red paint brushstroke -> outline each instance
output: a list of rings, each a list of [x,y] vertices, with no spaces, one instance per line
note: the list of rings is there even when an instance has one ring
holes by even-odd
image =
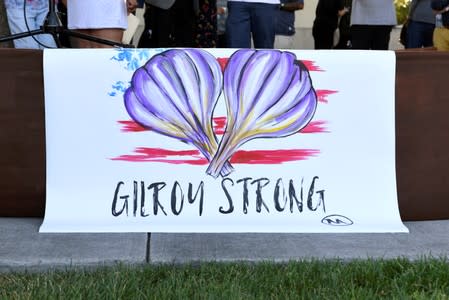
[[[151,148],[139,147],[134,150],[134,154],[128,155],[122,155],[116,158],[112,158],[112,160],[116,160],[134,162],[159,162],[173,164],[181,164],[200,165],[204,165],[208,163],[207,159],[202,156],[198,150],[171,150],[159,148]],[[179,159],[179,157],[186,157],[190,157],[190,159]],[[168,159],[171,157],[176,157],[176,159]]]
[[[131,155],[123,155],[117,158],[113,158],[112,160],[116,160],[132,162],[155,162],[171,164],[182,165],[205,165],[209,162],[205,159],[189,159],[185,160],[179,159],[162,159],[164,158],[158,159],[150,158],[145,156]]]
[[[151,128],[147,128],[143,127],[134,121],[132,120],[121,120],[117,121],[121,126],[120,132],[134,132],[151,131]],[[213,129],[215,133],[219,135],[224,134],[224,130],[226,126],[226,117],[215,117],[217,118],[213,118]]]
[[[299,131],[301,133],[324,133],[324,132],[328,133],[327,128],[324,126],[328,124],[327,123],[326,121],[311,121],[306,127]],[[217,118],[213,118],[214,126],[214,130],[215,134],[220,135],[224,134],[226,125],[226,117],[215,117]]]
[[[121,131],[124,132],[137,132],[145,131],[149,130],[145,128],[140,125],[134,121],[132,120],[124,120],[122,121],[118,121],[118,123],[122,125]]]
[[[316,94],[319,102],[324,103],[328,103],[328,99],[327,98],[328,96],[339,92],[335,90],[316,90]]]
[[[327,125],[327,122],[325,121],[312,121],[305,127],[298,132],[306,134],[313,133],[329,133],[329,132],[325,126]]]
[[[307,60],[300,60],[307,68],[310,71],[315,71],[324,72],[324,70],[319,67],[316,63],[315,61]]]
[[[199,156],[200,152],[199,151],[194,149],[190,150],[171,150],[160,148],[151,148],[139,147],[135,149],[135,152],[139,154],[144,154],[148,156],[154,157],[161,158],[172,156]]]
[[[293,161],[305,160],[315,156],[321,152],[319,150],[311,149],[300,149],[284,150],[278,149],[280,150],[253,150],[249,151],[239,150],[232,156],[230,160],[231,164],[280,164]]]
[[[217,59],[217,60],[221,68],[222,72],[224,72],[224,71],[229,59],[228,57],[220,57],[218,58]]]
[[[300,131],[302,133],[317,133],[328,132],[324,125],[326,125],[326,121],[311,121],[305,128]],[[122,125],[121,132],[134,132],[151,131],[151,129],[147,129],[141,126],[135,122],[131,120],[125,121],[118,121],[118,123]],[[226,121],[227,121],[226,117],[222,116],[223,117],[217,117],[213,118],[213,129],[216,135],[220,135],[224,134],[226,126]]]
[[[309,71],[315,71],[324,72],[324,70],[319,67],[316,63],[315,61],[307,60],[298,60],[300,61],[304,64]],[[226,66],[229,60],[229,58],[227,57],[218,57],[217,60],[220,66],[222,71],[224,72]]]
[[[215,134],[220,135],[224,134],[226,126],[227,118],[223,116],[224,117],[217,117],[213,118],[213,129],[215,133]]]
[[[140,147],[135,149],[134,154],[128,155],[122,155],[111,160],[115,160],[133,162],[156,162],[172,164],[208,165],[208,160],[201,156],[199,150],[185,150],[179,151],[156,148],[148,148]],[[237,151],[232,157],[230,161],[235,164],[281,164],[287,162],[310,159],[308,158],[316,156],[321,152],[319,150],[311,149],[304,149],[280,150],[253,150],[249,151],[241,150]],[[188,156],[190,159],[185,159],[179,158]]]

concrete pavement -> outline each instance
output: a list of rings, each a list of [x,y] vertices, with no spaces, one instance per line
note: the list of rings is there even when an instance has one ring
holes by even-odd
[[[413,260],[424,256],[443,257],[449,258],[449,220],[433,221],[405,222],[411,233],[333,234],[265,234],[257,233],[235,234],[226,233],[220,234],[194,233],[190,234],[166,233],[102,233],[38,234],[38,228],[43,220],[34,218],[0,218],[0,272],[31,270],[65,269],[70,268],[112,265],[117,263],[134,264],[159,263],[180,263],[214,261],[279,261],[321,259],[341,259],[346,260],[370,258],[383,259],[402,257]]]
[[[193,261],[261,261],[265,260],[278,261],[321,259],[341,259],[346,260],[371,258],[386,259],[405,257],[413,260],[424,256],[449,257],[449,221],[428,221],[424,222],[405,222],[411,233],[377,233],[303,234],[213,234],[151,234],[150,255],[151,262],[167,262],[171,261],[183,263]]]
[[[100,233],[87,234],[83,233],[65,234],[39,234],[38,229],[43,220],[32,218],[0,218],[0,271],[43,270],[54,268],[88,267],[100,265],[110,265],[120,262],[130,264],[141,264],[147,261],[147,233],[110,233],[106,234]]]

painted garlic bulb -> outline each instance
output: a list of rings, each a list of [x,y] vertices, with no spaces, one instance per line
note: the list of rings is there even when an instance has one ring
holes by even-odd
[[[154,56],[142,67],[135,71],[132,78],[130,87],[126,91],[124,96],[125,106],[132,119],[139,124],[163,135],[175,138],[194,146],[210,161],[217,151],[218,145],[217,139],[213,131],[212,120],[212,113],[222,89],[223,74],[217,60],[209,53],[200,49],[172,49]],[[227,175],[233,168],[226,162],[221,175]]]
[[[224,72],[224,90],[227,112],[227,123],[225,132],[219,145],[218,150],[210,163],[207,173],[217,178],[224,165],[241,145],[255,138],[263,138],[284,137],[296,133],[308,124],[313,117],[317,104],[317,98],[307,68],[301,63],[297,61],[295,54],[288,52],[282,52],[278,50],[263,50],[243,49],[235,52],[230,58]]]

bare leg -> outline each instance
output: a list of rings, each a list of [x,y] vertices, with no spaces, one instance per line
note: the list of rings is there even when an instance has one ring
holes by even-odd
[[[102,39],[113,41],[119,43],[121,43],[124,31],[123,29],[113,28],[109,28],[111,29],[91,29],[91,35],[95,36]],[[104,44],[92,42],[91,41],[92,47],[97,48],[108,48],[112,47],[112,46]]]
[[[90,48],[90,41],[79,38],[74,37],[70,37],[70,42],[73,48]],[[82,34],[86,34],[90,35],[90,30],[74,30]]]
[[[116,42],[120,43],[121,42],[124,30],[116,28],[106,29],[81,29],[77,30],[78,32],[89,35],[94,36],[99,38]],[[80,38],[72,38],[71,42],[74,48],[109,48],[113,46],[94,42],[90,41]]]

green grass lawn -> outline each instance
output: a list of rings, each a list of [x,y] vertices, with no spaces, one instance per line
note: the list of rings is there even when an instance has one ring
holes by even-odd
[[[345,262],[337,261],[314,261],[282,263],[205,263],[197,265],[121,266],[84,271],[55,271],[43,273],[10,273],[0,274],[0,299],[303,299],[445,299],[449,299],[449,265],[446,259],[424,259],[413,262],[403,259],[394,260],[376,260]]]

